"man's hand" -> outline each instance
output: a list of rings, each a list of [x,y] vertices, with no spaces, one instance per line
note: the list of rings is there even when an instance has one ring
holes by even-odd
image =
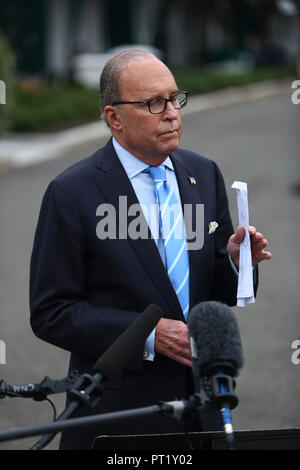
[[[161,318],[156,327],[154,348],[156,352],[160,353],[186,366],[191,367],[190,351],[188,329],[187,325],[183,321]]]
[[[268,246],[268,242],[259,231],[258,233],[255,226],[249,226],[249,231],[251,244],[252,260],[253,267],[263,260],[267,260],[272,258],[272,254],[264,249]],[[238,226],[236,232],[229,239],[227,247],[227,250],[238,269],[239,266],[239,261],[240,243],[244,240],[245,234],[245,230],[243,226]]]

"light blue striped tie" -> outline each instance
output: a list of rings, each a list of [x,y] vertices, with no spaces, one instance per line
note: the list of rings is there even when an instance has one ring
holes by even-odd
[[[159,218],[160,232],[164,245],[166,261],[166,268],[171,282],[179,300],[185,319],[187,319],[189,308],[189,265],[182,211],[180,204],[173,189],[166,180],[166,176],[165,165],[156,167],[150,166],[143,172],[148,172],[152,177],[154,181],[154,186],[156,199],[159,206]]]

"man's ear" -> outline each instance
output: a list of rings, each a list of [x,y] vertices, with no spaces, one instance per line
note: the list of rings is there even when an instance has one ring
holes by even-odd
[[[110,128],[120,131],[122,126],[120,116],[118,110],[115,106],[108,105],[103,109],[104,116]]]

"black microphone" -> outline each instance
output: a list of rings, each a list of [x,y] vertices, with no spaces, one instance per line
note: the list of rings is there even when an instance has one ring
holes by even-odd
[[[136,354],[144,348],[145,341],[163,315],[162,309],[154,304],[150,304],[137,318],[130,327],[125,330],[108,349],[96,362],[93,367],[94,371],[102,373],[106,379],[113,380]]]
[[[187,321],[189,331],[192,366],[195,385],[195,389],[204,391],[213,407],[221,411],[226,438],[229,448],[233,449],[233,432],[231,414],[230,410],[236,407],[238,403],[238,399],[234,392],[235,382],[232,378],[237,376],[239,369],[243,366],[244,360],[239,330],[237,321],[233,313],[229,307],[222,303],[214,301],[207,301],[199,304],[192,308]]]
[[[82,374],[69,392],[70,397],[73,399],[56,421],[67,419],[75,412],[82,403],[90,403],[92,407],[98,402],[100,394],[102,390],[101,384],[103,380],[111,380],[118,376],[121,371],[143,347],[148,336],[153,330],[163,314],[161,308],[154,304],[150,304],[137,318],[115,341],[96,362],[93,367],[95,375],[86,374]],[[55,436],[55,434],[48,434],[41,437],[41,439],[34,445],[32,449],[39,450],[45,447]]]

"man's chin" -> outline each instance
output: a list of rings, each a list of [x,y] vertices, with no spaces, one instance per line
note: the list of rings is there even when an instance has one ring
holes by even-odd
[[[161,142],[161,148],[165,154],[169,154],[177,149],[179,145],[179,139],[180,141],[178,134],[167,136],[163,136],[163,138]]]
[[[177,150],[179,145],[179,139],[177,139],[177,140],[172,143],[173,144],[169,143],[169,144],[166,148],[164,153],[167,155],[168,155],[173,152]]]

